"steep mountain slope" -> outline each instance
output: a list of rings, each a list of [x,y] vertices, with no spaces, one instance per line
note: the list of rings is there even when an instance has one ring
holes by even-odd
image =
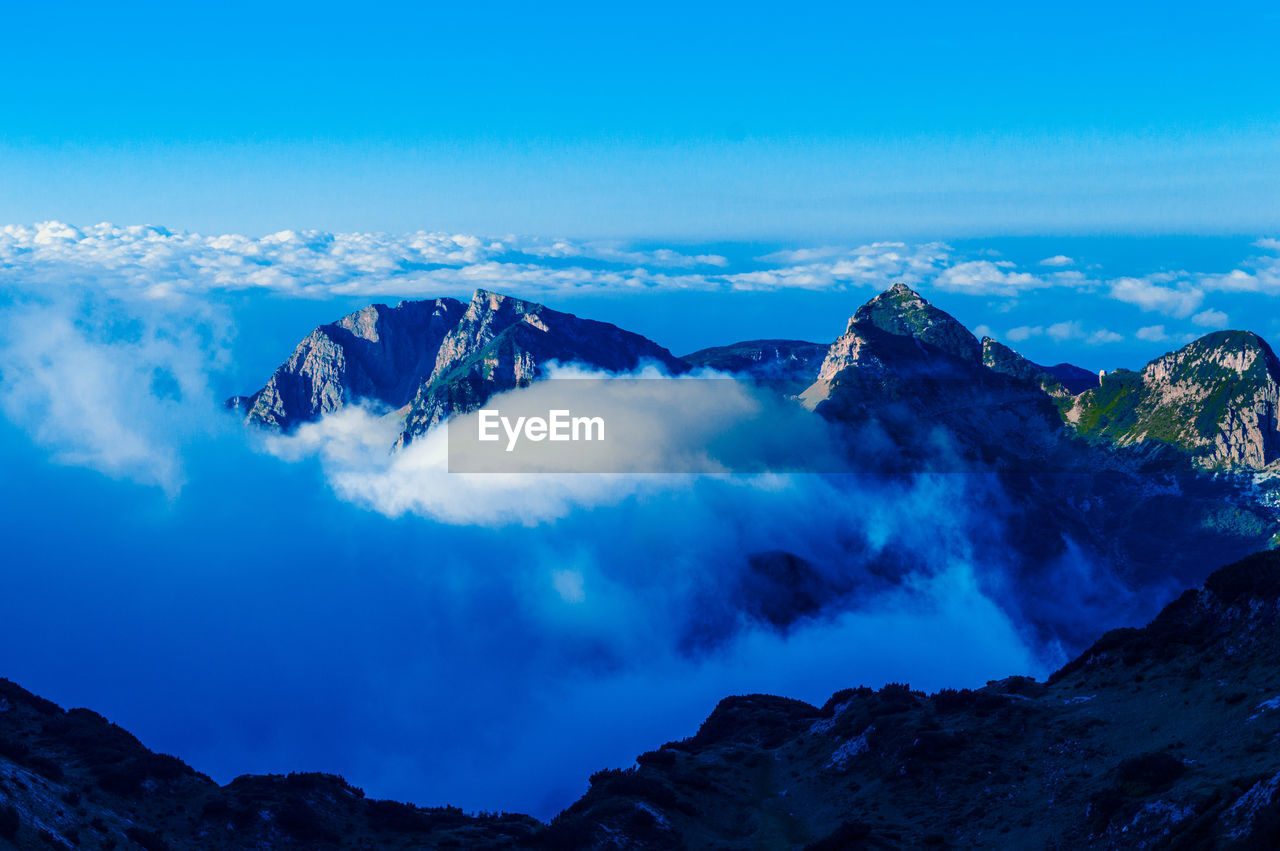
[[[822,849],[927,847],[1054,848],[1274,848],[1280,839],[1280,654],[1280,554],[1265,552],[1213,573],[1202,590],[1187,592],[1145,628],[1111,632],[1044,683],[1016,676],[973,691],[943,691],[930,697],[900,685],[837,692],[821,709],[795,700],[757,695],[724,699],[694,737],[639,756],[637,768],[597,772],[589,792],[555,821],[544,838],[576,848],[799,848]]]
[[[288,430],[303,422],[313,421],[355,399],[371,401],[395,409],[409,403],[420,384],[435,370],[437,354],[447,332],[457,324],[465,307],[455,299],[442,298],[431,301],[405,301],[393,307],[375,303],[336,322],[320,326],[298,345],[288,360],[277,369],[264,387],[253,395],[228,399],[228,407],[243,412],[247,422]]]
[[[856,328],[875,328],[892,335],[911,338],[967,363],[981,363],[981,345],[975,336],[951,316],[935,307],[905,284],[897,283],[859,308],[850,322],[849,333]]]
[[[1100,387],[1082,394],[1065,415],[1082,436],[1127,445],[1159,440],[1187,452],[1201,465],[1211,468],[1263,469],[1276,466],[1280,456],[1280,362],[1268,344],[1254,333],[1223,331],[1207,335],[1178,350],[1151,361],[1139,374],[1122,369],[1105,376]]]
[[[608,371],[628,371],[650,361],[671,372],[685,371],[689,366],[656,343],[607,323],[586,320],[527,301],[478,290],[468,305],[447,297],[430,301],[405,301],[393,308],[376,304],[317,329],[300,343],[259,392],[227,400],[227,407],[243,413],[246,422],[287,431],[355,401],[371,402],[392,410],[404,409],[404,429],[397,445],[406,444],[454,412],[473,411],[494,393],[524,385],[541,376],[548,362],[577,363]]]
[[[996,372],[1039,384],[1046,393],[1057,398],[1072,396],[1098,386],[1099,377],[1083,369],[1066,363],[1045,367],[1030,361],[1012,349],[988,337],[982,337],[982,362],[984,366]]]
[[[955,319],[900,283],[861,306],[850,320],[845,333],[832,344],[813,384],[799,396],[803,404],[832,421],[849,425],[857,436],[854,445],[868,442],[860,435],[871,422],[887,435],[897,452],[886,455],[899,470],[937,469],[939,462],[949,469],[966,469],[997,459],[1037,465],[1058,450],[1063,436],[1058,409],[1044,387],[1053,381],[1039,368],[997,343],[985,346],[989,363],[984,363],[984,346]],[[949,428],[952,451],[941,453],[931,435],[940,427]]]
[[[689,367],[658,344],[608,323],[582,319],[532,302],[478,290],[457,325],[450,330],[441,344],[434,371],[416,392],[406,417],[400,445],[408,443],[455,412],[475,411],[492,394],[528,384],[541,376],[548,362],[578,363],[606,371],[631,371],[649,361],[671,372],[683,372]]]
[[[839,691],[820,708],[792,699],[760,695],[725,698],[692,737],[638,756],[636,768],[598,771],[585,795],[547,826],[519,815],[468,816],[452,808],[425,809],[367,798],[337,777],[315,774],[240,778],[222,787],[173,758],[151,753],[126,732],[87,710],[66,711],[0,679],[0,843],[19,848],[465,848],[628,849],[733,848],[833,849],[924,847],[1053,848],[1275,848],[1280,835],[1280,553],[1265,551],[1212,573],[1201,589],[1184,593],[1143,629],[1114,629],[1043,683],[1015,675],[980,688],[926,695],[901,684]]]

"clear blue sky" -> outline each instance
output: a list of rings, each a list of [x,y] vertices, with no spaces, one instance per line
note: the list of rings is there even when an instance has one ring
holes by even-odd
[[[6,9],[0,112],[0,221],[151,222],[197,230],[260,233],[290,227],[356,230],[452,229],[484,233],[711,239],[1130,232],[1269,233],[1280,229],[1280,15],[1263,4],[786,4],[649,2],[642,4],[77,4],[23,4]]]

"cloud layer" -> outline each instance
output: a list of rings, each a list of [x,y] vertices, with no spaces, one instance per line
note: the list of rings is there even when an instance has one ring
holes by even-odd
[[[1265,238],[1253,243],[1258,253],[1235,268],[1216,273],[1160,272],[1145,276],[1110,279],[1096,269],[1081,271],[1071,257],[1054,254],[1024,269],[998,256],[966,256],[945,243],[876,242],[863,245],[788,249],[746,258],[666,247],[638,248],[617,242],[580,242],[517,236],[493,237],[422,231],[404,234],[285,231],[256,238],[233,234],[209,236],[151,226],[99,225],[78,227],[59,222],[0,226],[0,279],[8,282],[83,283],[124,288],[149,295],[220,290],[261,290],[313,296],[407,294],[496,286],[548,293],[593,289],[819,289],[872,286],[900,280],[958,293],[1006,296],[1049,287],[1104,287],[1114,299],[1178,317],[1194,312],[1209,292],[1280,292],[1280,240]]]

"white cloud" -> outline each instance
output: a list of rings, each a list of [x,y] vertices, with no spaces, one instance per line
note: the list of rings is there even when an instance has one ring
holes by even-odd
[[[1056,342],[1061,343],[1073,340],[1082,340],[1088,344],[1093,345],[1112,343],[1123,339],[1122,335],[1104,328],[1087,333],[1080,321],[1068,320],[1045,326],[1020,326],[1010,329],[1005,336],[1011,342],[1021,342],[1034,337],[1047,336]]]
[[[1071,266],[1075,264],[1073,258],[1060,254],[1040,260],[1040,265],[1052,267],[1060,267]]]
[[[1080,323],[1077,321],[1065,321],[1050,325],[1046,330],[1047,334],[1056,341],[1061,342],[1066,340],[1079,338],[1084,336]]]
[[[108,298],[18,301],[0,313],[0,412],[24,429],[59,462],[92,468],[112,476],[158,486],[173,494],[183,485],[182,448],[196,436],[208,434],[220,420],[208,374],[225,363],[228,353],[223,344],[228,332],[218,315],[199,305],[187,305],[188,313],[176,315],[153,304],[131,305],[128,311]],[[70,239],[65,230],[50,229],[44,240]]]
[[[351,404],[287,435],[266,436],[263,444],[270,453],[293,462],[312,455],[320,459],[338,495],[392,517],[413,513],[448,523],[483,525],[534,525],[562,518],[577,508],[618,503],[632,496],[688,488],[691,473],[713,476],[739,468],[760,452],[782,467],[822,468],[825,462],[836,468],[838,453],[823,421],[755,386],[701,371],[716,380],[627,381],[576,367],[553,367],[545,380],[524,389],[494,396],[487,405],[511,416],[565,408],[601,417],[608,425],[610,441],[599,444],[576,443],[560,447],[538,442],[510,455],[462,438],[450,442],[450,430],[476,433],[478,413],[456,416],[394,454],[387,451],[398,435],[399,422]],[[744,487],[777,487],[782,476],[763,474],[739,479]],[[661,374],[650,366],[635,374],[640,378],[657,378]]]
[[[1212,309],[1207,309],[1192,316],[1191,320],[1193,324],[1203,327],[1218,329],[1224,328],[1227,326],[1229,319],[1228,315],[1224,312]]]
[[[1027,273],[1016,271],[1014,264],[1008,261],[997,261],[979,260],[959,263],[943,270],[934,281],[935,286],[946,290],[986,295],[1015,295],[1024,290],[1051,286],[1049,282]]]
[[[1138,339],[1151,342],[1160,342],[1169,339],[1164,325],[1154,325],[1140,328],[1135,335]]]
[[[1162,274],[1142,278],[1126,277],[1111,281],[1110,291],[1112,298],[1135,305],[1146,311],[1162,312],[1177,317],[1186,317],[1196,310],[1205,296],[1201,290],[1190,286],[1171,287],[1164,284],[1173,278]]]

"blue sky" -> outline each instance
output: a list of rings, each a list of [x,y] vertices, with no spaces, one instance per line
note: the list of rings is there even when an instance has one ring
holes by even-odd
[[[1274,60],[1280,17],[1264,4],[854,4],[190,4],[132,4],[127,8],[71,3],[50,11],[31,3],[6,11],[11,39],[0,62],[6,81],[0,104],[0,221],[153,222],[190,229],[261,234],[285,228],[404,231],[422,228],[554,236],[682,239],[929,238],[1037,233],[1270,233],[1280,228],[1280,104]]]

